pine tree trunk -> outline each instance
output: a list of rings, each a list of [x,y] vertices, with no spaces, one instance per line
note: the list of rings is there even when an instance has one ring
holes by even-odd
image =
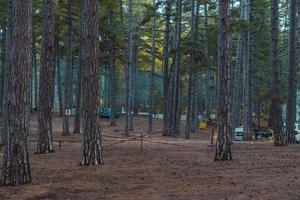
[[[210,120],[212,100],[211,97],[211,80],[212,76],[211,75],[211,71],[210,66],[208,66],[206,72],[206,79],[207,77],[206,84],[206,92],[205,105],[206,117],[209,121]],[[204,25],[205,30],[204,37],[205,37],[204,42],[204,52],[207,60],[209,58],[208,45],[208,6],[209,5],[205,4],[204,11],[205,16]]]
[[[110,96],[110,107],[111,111],[110,120],[110,125],[112,126],[116,126],[116,121],[115,117],[116,107],[116,70],[115,59],[114,54],[115,56],[115,50],[113,46],[111,46],[110,49],[109,55],[110,75],[110,86],[109,90]]]
[[[80,47],[79,54],[79,64],[77,70],[77,79],[76,96],[76,110],[74,122],[74,127],[73,134],[80,134],[81,132],[81,116],[82,98],[82,59],[83,55],[82,54],[83,52],[81,48]],[[82,16],[79,17],[81,17],[80,22],[80,31],[82,34]]]
[[[63,123],[63,131],[62,136],[66,136],[70,135],[69,124],[69,115],[66,114],[66,110],[71,108],[71,103],[72,83],[72,76],[73,60],[72,56],[73,46],[73,7],[72,0],[68,0],[68,10],[67,8],[68,14],[67,20],[68,22],[67,45],[67,63],[65,73],[65,79],[64,98],[64,102]]]
[[[218,133],[217,138],[216,151],[215,156],[215,160],[232,160],[231,149],[232,141],[231,137],[231,133],[229,117],[229,74],[229,0],[219,0],[219,13],[220,19],[219,24],[220,22],[219,29],[219,67],[218,74],[219,78],[218,85],[218,98],[217,133]]]
[[[3,91],[2,112],[2,126],[1,143],[5,144],[8,142],[7,139],[9,120],[8,122],[9,117],[8,113],[9,105],[9,88],[12,80],[11,79],[12,73],[11,66],[11,62],[12,42],[12,29],[13,21],[12,19],[13,15],[12,0],[7,1],[7,24],[6,39],[5,50],[6,48],[5,57],[5,65],[3,71],[4,75],[3,84]]]
[[[131,82],[132,88],[132,110],[134,115],[138,115],[139,103],[138,86],[139,88],[138,81],[138,77],[139,61],[140,43],[140,36],[141,28],[138,28],[138,31],[137,31],[135,40],[134,45],[133,61],[132,73],[131,78],[132,76],[132,84]],[[131,125],[133,131],[133,120],[132,122],[133,116],[131,116]]]
[[[99,105],[100,101],[99,96],[100,91],[99,88],[99,39],[99,25],[98,0],[86,0],[83,2],[82,15],[82,30],[81,39],[82,47],[81,45],[82,53],[82,98],[83,106],[82,110],[83,118],[82,124],[83,128],[83,152],[82,156],[81,165],[96,165],[103,164],[102,151],[102,135],[101,130],[99,110],[100,106]]]
[[[32,54],[33,62],[33,85],[34,89],[33,87],[34,93],[34,105],[33,110],[36,111],[38,110],[38,96],[39,98],[38,92],[39,94],[38,87],[38,70],[36,54],[36,39],[35,32],[33,29],[33,47],[32,52],[33,56]]]
[[[195,25],[194,27],[195,19],[195,1],[193,0],[191,2],[191,27],[190,42],[189,47],[190,45],[190,52],[189,71],[189,75],[188,94],[187,115],[186,118],[185,137],[186,139],[190,139],[190,135],[192,127],[192,119],[193,99],[194,95],[193,93],[195,85],[193,84],[194,82],[194,66],[195,54],[194,50],[195,40]]]
[[[192,91],[192,103],[191,122],[192,124],[191,129],[191,133],[195,133],[198,128],[198,111],[197,113],[198,108],[197,104],[198,100],[198,93],[199,93],[198,89],[199,85],[197,80],[198,80],[200,76],[199,73],[196,72],[192,77],[192,85],[193,83]],[[199,19],[200,2],[198,1],[196,1],[196,9],[194,27],[194,38],[195,42],[192,43],[195,43],[196,46],[196,42],[199,38],[199,30],[198,32],[199,27],[199,23],[200,17]]]
[[[233,130],[238,127],[240,126],[240,119],[241,99],[241,92],[242,78],[241,74],[243,70],[242,71],[243,52],[244,38],[245,34],[241,30],[238,34],[237,44],[236,51],[236,55],[237,59],[236,60],[234,74],[234,78],[232,102],[232,103],[231,126]],[[242,0],[241,11],[240,18],[245,20],[245,0]]]
[[[243,86],[243,101],[244,107],[243,112],[244,110],[243,117],[243,123],[244,137],[245,139],[249,139],[252,125],[251,108],[251,99],[250,95],[251,89],[251,68],[250,64],[251,57],[250,53],[251,53],[250,49],[251,43],[250,38],[251,40],[251,32],[249,27],[248,29],[245,33],[244,40],[245,41],[244,46],[244,58],[243,63],[244,67],[243,74],[244,79],[242,80],[244,81]],[[251,9],[250,5],[250,1],[246,0],[243,0],[243,4],[241,5],[245,7],[245,15],[244,19],[250,24],[250,13]]]
[[[37,153],[49,153],[53,152],[53,147],[52,124],[52,99],[53,91],[52,84],[54,79],[53,72],[55,70],[54,51],[54,39],[55,23],[54,2],[51,0],[43,0],[42,23],[42,36],[41,59],[41,67],[40,84],[40,88],[39,103],[40,101],[38,112],[38,124]]]
[[[296,142],[295,137],[295,132],[296,112],[296,88],[297,84],[296,77],[297,71],[296,73],[297,63],[297,39],[296,35],[297,35],[296,31],[297,21],[296,17],[297,13],[297,9],[296,0],[291,0],[290,7],[290,36],[289,41],[290,39],[289,48],[289,76],[288,93],[287,114],[287,128],[288,142],[290,143],[294,143]]]
[[[164,40],[163,55],[163,97],[163,107],[164,111],[163,120],[163,128],[164,130],[163,135],[170,135],[169,126],[170,117],[169,102],[170,104],[169,94],[170,90],[169,85],[170,80],[169,69],[169,52],[170,34],[171,22],[170,24],[172,0],[168,0],[166,1],[165,22]]]
[[[0,106],[1,108],[0,113],[1,117],[3,113],[3,106],[2,106],[4,91],[4,81],[5,63],[5,57],[6,51],[5,47],[6,43],[6,34],[7,30],[5,25],[4,24],[2,28],[1,41],[1,73],[0,80],[1,84],[0,93],[1,94],[0,99]],[[0,145],[1,143],[1,133],[0,135]],[[2,123],[2,116],[1,118],[1,125]]]
[[[59,38],[60,31],[59,28],[59,19],[57,16],[55,22],[56,22],[55,27],[55,57],[56,75],[57,89],[58,93],[59,109],[60,117],[62,117],[64,112],[63,111],[63,105],[62,92],[61,75],[60,57],[60,53]]]
[[[152,133],[153,129],[153,122],[154,104],[153,105],[154,97],[154,91],[155,87],[154,82],[154,77],[156,61],[156,17],[154,14],[152,21],[152,39],[151,58],[152,59],[151,64],[150,80],[149,89],[149,103],[148,122],[148,133]],[[156,4],[155,0],[153,0],[153,5],[155,8]]]
[[[1,178],[1,185],[20,185],[32,182],[31,181],[31,177],[29,160],[28,147],[29,142],[28,137],[29,133],[30,107],[30,102],[28,98],[30,89],[28,84],[31,67],[31,50],[32,46],[31,17],[32,6],[30,0],[12,0],[12,19],[11,52],[10,56],[11,60],[10,66],[11,70],[11,81],[8,88],[7,115],[7,121],[8,123],[6,127],[7,137],[7,144],[5,145],[2,171]]]
[[[109,90],[110,98],[110,107],[111,111],[110,120],[110,125],[112,126],[116,126],[115,114],[116,108],[116,89],[117,85],[116,80],[116,74],[115,55],[115,51],[116,51],[113,45],[112,41],[110,41],[109,46],[109,72],[110,86]],[[110,9],[109,14],[109,24],[111,29],[113,30],[115,24],[114,21],[114,14],[113,9]]]
[[[81,49],[80,52],[80,62],[77,71],[77,80],[76,97],[76,110],[74,122],[74,127],[73,134],[80,134],[81,132],[81,112],[82,88],[82,63],[81,58],[82,60]]]
[[[272,83],[272,93],[271,102],[272,126],[274,133],[274,145],[279,146],[285,146],[287,143],[287,139],[285,134],[282,128],[283,127],[282,116],[281,106],[280,102],[279,79],[279,73],[278,52],[279,30],[279,0],[271,0],[271,19],[270,23],[271,27],[271,61]]]
[[[172,102],[172,107],[170,107],[171,111],[171,135],[174,137],[178,136],[180,132],[180,120],[181,122],[180,116],[181,112],[180,111],[180,82],[181,78],[180,74],[180,70],[181,62],[180,64],[181,58],[181,49],[180,51],[181,45],[181,32],[182,12],[182,2],[181,0],[177,0],[176,3],[176,15],[175,19],[176,23],[175,28],[175,35],[174,44],[176,51],[175,50],[174,61],[173,85],[172,87],[173,89]]]
[[[125,135],[129,135],[129,131],[133,130],[132,129],[131,125],[132,125],[132,80],[132,39],[132,22],[133,18],[132,13],[132,8],[133,4],[132,0],[129,0],[128,3],[128,31],[127,46],[127,59],[128,63],[126,67],[125,73],[126,91],[125,109],[126,113],[125,126]]]

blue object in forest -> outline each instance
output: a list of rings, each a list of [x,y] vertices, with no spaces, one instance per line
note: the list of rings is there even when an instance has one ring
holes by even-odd
[[[111,109],[109,108],[103,108],[100,112],[100,116],[104,118],[110,118],[111,114]],[[115,118],[119,118],[121,114],[119,111],[115,111]]]

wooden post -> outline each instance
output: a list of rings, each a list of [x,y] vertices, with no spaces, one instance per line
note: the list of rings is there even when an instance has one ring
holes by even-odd
[[[143,133],[141,131],[140,136],[140,143],[141,141],[140,145],[140,149],[142,153],[143,149]]]
[[[61,150],[61,145],[62,141],[60,139],[59,144],[59,148],[57,149]]]
[[[214,129],[215,131],[214,127],[211,131],[211,142],[209,146],[213,146],[214,134]]]

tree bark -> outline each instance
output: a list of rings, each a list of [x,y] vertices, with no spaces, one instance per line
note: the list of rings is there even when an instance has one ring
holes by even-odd
[[[230,111],[229,104],[229,43],[230,45],[229,38],[229,0],[219,0],[219,14],[220,18],[219,25],[219,67],[218,74],[219,78],[218,85],[218,98],[217,133],[218,131],[217,140],[215,158],[215,160],[232,160],[231,149],[232,142],[229,115]]]
[[[243,63],[244,67],[243,74],[243,82],[244,80],[243,87],[243,101],[244,107],[243,112],[244,110],[243,117],[243,122],[244,138],[246,139],[250,139],[250,133],[252,129],[252,118],[251,113],[252,115],[251,106],[251,55],[252,57],[251,52],[252,52],[250,48],[252,47],[251,42],[252,34],[250,28],[251,27],[248,27],[248,29],[245,33],[244,42],[245,40],[244,47],[244,59]],[[243,0],[243,5],[245,8],[245,14],[244,18],[248,23],[249,25],[251,24],[250,17],[251,9],[251,5],[249,0]]]
[[[132,125],[132,86],[132,60],[132,30],[133,32],[132,26],[132,22],[133,18],[132,13],[132,8],[133,4],[132,0],[129,0],[128,3],[128,25],[127,52],[127,59],[128,63],[126,67],[125,73],[126,91],[125,110],[126,111],[125,128],[124,133],[125,131],[125,135],[129,135],[129,131],[133,130],[132,129],[131,125]]]
[[[152,39],[151,58],[151,70],[150,75],[149,94],[149,103],[148,122],[148,133],[152,133],[153,129],[153,121],[154,105],[153,103],[154,99],[154,91],[155,87],[154,82],[154,77],[156,61],[156,18],[155,13],[152,20]],[[155,8],[156,4],[155,0],[153,0],[153,5]]]
[[[176,23],[175,28],[175,33],[174,46],[176,50],[175,53],[173,63],[174,61],[173,81],[172,90],[173,88],[172,95],[173,93],[172,98],[173,105],[170,107],[171,111],[171,127],[170,125],[171,131],[171,135],[174,137],[178,136],[180,132],[180,120],[181,122],[180,116],[181,112],[180,111],[180,82],[181,78],[180,74],[181,62],[180,64],[181,58],[181,33],[182,11],[182,2],[181,0],[177,0],[176,3],[176,15],[175,19]]]
[[[191,2],[191,25],[190,42],[189,47],[190,45],[190,52],[189,71],[189,75],[188,94],[187,115],[186,118],[185,137],[186,139],[190,139],[190,135],[193,124],[192,123],[192,114],[194,94],[193,93],[195,85],[193,84],[194,82],[194,76],[195,54],[195,47],[194,49],[195,41],[195,1],[193,0]]]
[[[197,106],[199,93],[198,91],[199,85],[197,80],[199,79],[200,75],[200,74],[196,72],[192,77],[192,85],[193,83],[192,92],[192,103],[191,122],[192,124],[191,129],[191,133],[195,133],[198,128],[198,123],[199,125],[198,119],[199,112],[198,114],[198,104]],[[199,14],[200,6],[200,2],[198,1],[196,1],[196,9],[194,26],[195,28],[194,33],[194,39],[195,41],[199,40],[199,22],[200,18]],[[205,21],[207,22],[208,18],[206,16]],[[206,42],[208,40],[207,36],[206,38]],[[192,42],[195,43],[194,45],[196,45],[196,43],[197,42]]]
[[[58,95],[59,105],[59,109],[60,117],[63,117],[63,106],[62,91],[61,74],[60,57],[60,53],[59,36],[60,32],[59,23],[59,17],[56,17],[55,23],[56,21],[55,28],[55,56],[56,74],[56,80]]]
[[[296,78],[297,70],[297,35],[296,31],[297,21],[297,4],[296,0],[291,0],[290,3],[290,22],[289,53],[289,74],[288,93],[287,114],[287,130],[288,142],[290,143],[294,143],[296,142],[295,137],[295,132],[296,112],[296,96],[297,92],[296,89],[297,83]]]
[[[116,80],[116,72],[115,57],[115,53],[116,51],[113,45],[112,39],[111,41],[110,39],[109,46],[109,72],[110,86],[109,90],[110,98],[110,107],[111,111],[110,120],[110,125],[112,126],[116,126],[115,114],[116,108],[116,87],[117,89]],[[114,21],[114,14],[113,9],[110,9],[109,16],[109,24],[112,31],[113,29],[115,24]]]
[[[285,146],[287,143],[287,139],[285,134],[282,128],[283,126],[282,117],[282,113],[280,101],[279,80],[279,73],[278,52],[279,30],[279,0],[271,0],[271,19],[270,23],[271,27],[271,61],[272,83],[271,109],[272,119],[272,126],[274,133],[274,145],[279,146]]]
[[[38,109],[38,99],[39,95],[38,86],[39,85],[38,80],[38,70],[36,54],[36,39],[35,32],[36,31],[32,30],[33,36],[33,47],[32,51],[33,65],[33,82],[34,98],[34,104],[33,111],[37,111]],[[32,25],[33,27],[33,24]]]
[[[42,23],[42,35],[41,58],[41,67],[40,84],[40,88],[39,103],[40,101],[38,112],[38,122],[37,149],[37,153],[50,153],[54,151],[53,147],[52,124],[52,102],[53,90],[52,86],[54,78],[55,63],[54,56],[54,43],[55,21],[55,12],[54,14],[55,6],[53,0],[43,0]]]
[[[166,1],[165,22],[164,41],[163,54],[163,94],[163,107],[164,111],[163,120],[163,126],[164,132],[163,130],[163,135],[170,135],[169,126],[170,117],[169,102],[169,89],[170,91],[169,84],[170,80],[169,76],[169,52],[170,34],[171,22],[170,24],[171,15],[172,9],[171,11],[172,4],[172,0],[168,0]]]
[[[76,97],[76,110],[74,122],[74,127],[73,134],[80,134],[81,132],[81,117],[82,99],[82,66],[83,52],[81,48],[79,50],[79,63],[77,71],[77,78]],[[82,16],[80,16],[80,31],[82,34]],[[80,37],[82,37],[81,34]]]
[[[211,78],[212,78],[210,66],[208,66],[206,72],[206,78],[207,78],[205,86],[206,86],[206,92],[205,105],[206,117],[209,121],[210,120],[212,100],[211,95],[212,95],[211,88]],[[208,4],[205,4],[204,11],[205,18],[204,23],[205,32],[204,35],[205,38],[204,43],[204,53],[206,57],[206,59],[209,59],[208,44]]]
[[[31,50],[32,46],[31,23],[32,6],[30,0],[12,0],[12,13],[11,46],[10,63],[11,74],[10,78],[12,80],[8,86],[7,112],[7,121],[8,123],[6,127],[7,137],[7,142],[4,151],[3,165],[1,177],[1,185],[20,185],[32,182],[31,181],[31,177],[29,160],[28,147],[29,142],[28,139],[29,132],[30,108],[29,94],[30,88],[29,80],[31,67]]]
[[[242,71],[243,53],[244,41],[245,35],[243,31],[239,31],[238,36],[236,51],[236,55],[237,59],[236,60],[234,74],[234,78],[232,102],[232,103],[231,126],[233,130],[238,127],[240,126],[240,119],[241,99],[241,85],[243,85],[241,75]],[[245,17],[245,8],[246,8],[245,4],[245,0],[241,0],[241,11],[240,18],[246,20]]]
[[[99,49],[99,25],[98,0],[86,0],[83,2],[82,15],[82,32],[81,36],[82,50],[82,83],[83,119],[82,123],[83,127],[83,152],[82,156],[81,165],[96,165],[103,164],[102,149],[102,137],[100,121],[99,110],[100,106],[99,105],[100,101],[99,96]]]
[[[1,43],[1,73],[0,80],[1,82],[0,95],[1,93],[0,102],[1,111],[0,109],[1,115],[2,116],[3,107],[2,102],[3,102],[4,90],[4,79],[5,65],[5,61],[6,47],[5,49],[6,41],[6,35],[7,29],[6,24],[2,26]],[[0,145],[1,143],[1,134],[0,136]],[[1,125],[2,123],[2,118],[1,119]]]
[[[65,73],[65,81],[64,86],[65,84],[64,93],[64,102],[63,127],[63,131],[62,136],[66,136],[70,135],[69,126],[69,115],[66,114],[66,110],[71,108],[71,103],[72,83],[72,77],[73,59],[72,55],[73,47],[73,5],[72,0],[68,0],[68,10],[67,8],[68,15],[67,19],[68,23],[67,44],[67,63]]]
[[[77,80],[76,97],[76,110],[74,122],[74,127],[73,134],[80,134],[81,132],[81,115],[82,91],[82,63],[81,58],[82,60],[81,50],[79,50],[80,52],[80,62],[77,71]]]
[[[1,133],[2,131],[1,138],[1,143],[6,145],[7,141],[8,130],[9,120],[8,122],[9,117],[8,113],[9,105],[9,88],[12,80],[11,79],[12,74],[11,63],[12,40],[12,33],[13,19],[12,21],[13,13],[13,4],[12,0],[7,1],[7,16],[6,39],[5,50],[6,48],[5,57],[5,65],[3,71],[4,75],[3,84],[3,99],[1,103],[2,103],[2,128]]]

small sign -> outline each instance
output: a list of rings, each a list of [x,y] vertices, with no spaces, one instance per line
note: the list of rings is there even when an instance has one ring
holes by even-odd
[[[67,116],[71,115],[71,110],[70,109],[66,109],[65,111],[65,115],[67,115]]]

